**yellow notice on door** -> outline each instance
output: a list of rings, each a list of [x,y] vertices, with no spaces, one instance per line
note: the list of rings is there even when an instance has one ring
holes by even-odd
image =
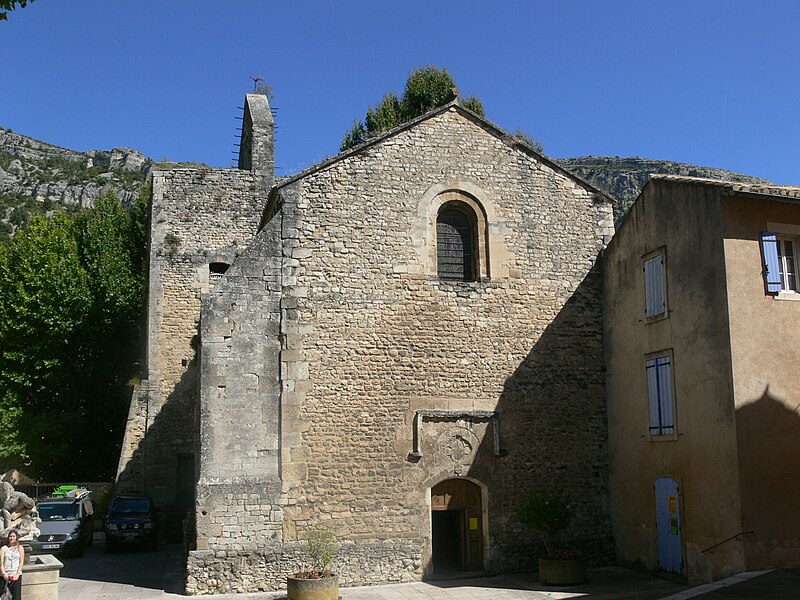
[[[674,515],[677,511],[677,504],[676,497],[674,496],[669,496],[669,513]]]
[[[469,518],[469,529],[472,530],[477,530],[478,528],[478,519],[476,518]]]

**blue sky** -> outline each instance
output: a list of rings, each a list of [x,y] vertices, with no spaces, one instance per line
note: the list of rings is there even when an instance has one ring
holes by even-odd
[[[788,184],[800,185],[800,55],[797,43],[800,1],[576,1],[440,1],[141,0],[38,0],[0,24],[0,125],[55,144],[79,150],[129,145],[156,159],[197,160],[216,166],[230,166],[243,95],[251,86],[250,76],[261,75],[273,86],[277,116],[276,164],[281,175],[295,172],[337,152],[345,130],[388,90],[401,92],[407,75],[415,67],[431,64],[448,67],[463,93],[481,97],[489,119],[510,132],[521,128],[540,140],[549,156],[611,155],[648,157],[730,169]]]

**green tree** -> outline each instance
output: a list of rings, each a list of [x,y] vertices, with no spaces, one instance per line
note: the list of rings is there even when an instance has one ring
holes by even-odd
[[[90,479],[114,474],[130,392],[125,385],[135,371],[139,356],[144,302],[144,252],[143,235],[147,214],[141,197],[132,211],[124,210],[114,195],[101,196],[92,209],[73,215],[60,211],[51,218],[33,216],[28,227],[19,231],[0,255],[0,406],[4,431],[9,433],[0,450],[0,469],[22,465],[34,477]]]
[[[343,151],[364,142],[448,102],[458,90],[453,79],[445,68],[440,69],[434,66],[429,66],[413,70],[407,79],[402,97],[398,97],[394,92],[388,92],[376,106],[368,108],[364,121],[354,121],[353,127],[346,133],[340,148]],[[462,101],[463,106],[484,117],[483,105],[476,97],[472,96]]]
[[[366,141],[367,139],[367,135],[366,128],[363,122],[354,119],[354,123],[351,129],[347,131],[340,147],[340,152],[356,146]]]
[[[385,94],[384,99],[373,108],[368,109],[365,120],[367,135],[370,137],[380,132],[389,130],[400,125],[403,121],[401,115],[401,106],[400,101],[396,94],[390,92]]]
[[[410,120],[448,102],[453,96],[453,90],[457,88],[455,82],[445,68],[428,67],[412,71],[406,82],[402,100],[401,110],[404,121]]]
[[[482,117],[486,116],[485,115],[483,106],[481,102],[478,98],[474,96],[470,96],[461,102],[462,106],[468,109]]]
[[[0,0],[0,21],[7,20],[7,13],[14,10],[16,7],[22,8],[26,7],[28,3],[35,1],[33,0]]]
[[[34,217],[27,228],[19,231],[3,256],[0,267],[0,402],[18,418],[8,429],[9,447],[15,449],[14,453],[32,459],[42,459],[41,452],[58,451],[62,437],[58,436],[59,423],[69,424],[73,411],[68,410],[79,380],[76,374],[81,372],[79,328],[89,313],[91,297],[85,273],[81,265],[70,219],[65,213],[59,213],[49,220],[39,216]]]

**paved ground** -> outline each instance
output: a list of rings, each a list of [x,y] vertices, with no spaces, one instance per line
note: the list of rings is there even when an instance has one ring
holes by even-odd
[[[182,556],[180,545],[162,546],[158,552],[126,551],[106,555],[103,542],[96,541],[81,558],[60,558],[64,565],[61,571],[59,600],[152,600],[164,598],[182,592]]]
[[[400,584],[339,589],[342,600],[562,600],[574,598],[589,600],[610,600],[614,599],[647,600],[665,599],[678,600],[700,597],[704,600],[736,599],[757,600],[800,600],[800,571],[776,571],[740,575],[728,580],[699,588],[691,588],[616,566],[590,570],[590,583],[572,588],[556,588],[539,585],[533,575],[500,576],[456,581]],[[64,567],[61,573],[60,600],[186,600],[180,594],[182,582],[181,548],[177,545],[164,547],[158,552],[125,552],[109,555],[104,552],[103,544],[99,541],[81,559],[63,559]],[[286,598],[284,592],[204,596],[209,600],[277,600]]]

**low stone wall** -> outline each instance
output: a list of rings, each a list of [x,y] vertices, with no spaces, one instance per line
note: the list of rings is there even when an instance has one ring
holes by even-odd
[[[274,546],[257,552],[200,550],[190,552],[187,561],[187,573],[186,594],[238,593],[286,589],[286,577],[304,568],[304,543],[293,542]],[[340,575],[340,584],[344,586],[407,582],[421,579],[423,567],[420,547],[406,544],[364,544],[346,543],[341,546],[334,564],[334,571]]]
[[[64,564],[50,554],[35,556],[30,564],[24,565],[24,571],[22,579],[22,596],[27,600],[59,600],[59,587],[60,571]]]

